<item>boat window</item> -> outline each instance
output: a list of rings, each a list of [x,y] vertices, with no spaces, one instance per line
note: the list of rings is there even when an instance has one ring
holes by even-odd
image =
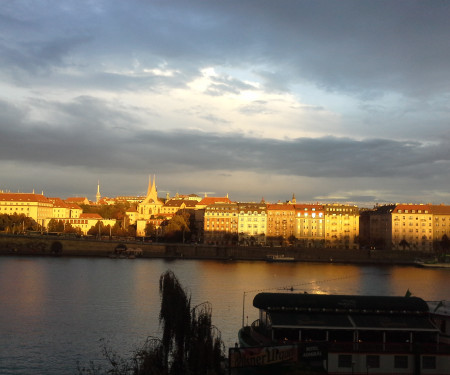
[[[400,355],[396,355],[394,358],[394,367],[397,369],[407,369],[408,367],[408,356]]]
[[[422,359],[422,369],[436,369],[436,357],[434,356],[423,356]]]
[[[378,355],[367,355],[366,360],[366,366],[368,369],[371,368],[379,368],[380,366],[380,356]]]
[[[352,366],[352,355],[348,354],[340,354],[342,355],[338,355],[338,367],[341,368],[351,368]]]

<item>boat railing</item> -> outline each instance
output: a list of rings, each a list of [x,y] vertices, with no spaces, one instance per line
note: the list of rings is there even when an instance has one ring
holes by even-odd
[[[345,351],[358,352],[376,352],[399,353],[429,353],[450,354],[450,345],[439,343],[392,343],[370,342],[327,342],[328,350],[331,352],[341,352]]]
[[[253,339],[259,343],[259,344],[264,345],[271,343],[270,337],[269,339],[266,334],[267,333],[263,325],[260,324],[260,320],[258,319],[251,324],[250,329],[250,334]]]

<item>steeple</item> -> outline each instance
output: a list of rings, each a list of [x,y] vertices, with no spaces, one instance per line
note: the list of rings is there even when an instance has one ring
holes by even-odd
[[[99,179],[98,181],[97,192],[96,197],[96,201],[97,205],[99,203],[101,199],[100,188]]]
[[[152,182],[151,177],[149,174],[149,180],[147,194],[146,199],[143,201],[146,203],[153,201],[155,202],[158,201],[156,185],[156,178],[155,174]]]
[[[293,192],[292,203],[295,204],[296,204],[296,200],[295,195]]]
[[[151,176],[149,174],[149,179],[147,192],[146,196],[149,196],[151,192],[152,188],[151,180]]]

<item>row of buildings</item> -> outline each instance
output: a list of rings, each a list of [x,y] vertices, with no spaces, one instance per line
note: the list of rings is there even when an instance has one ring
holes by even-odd
[[[450,235],[450,205],[414,204],[391,204],[376,207],[369,210],[362,210],[360,217],[360,243],[366,242],[378,248],[384,248],[394,250],[413,250],[431,252],[440,246],[444,251],[450,245],[449,241]]]
[[[0,192],[0,214],[23,214],[34,219],[42,228],[46,228],[51,219],[60,220],[86,234],[90,228],[100,222],[111,227],[116,224],[116,220],[102,218],[99,214],[83,213],[81,205],[108,205],[127,201],[131,207],[126,211],[127,225],[135,225],[137,236],[145,236],[148,225],[162,231],[165,223],[181,212],[188,213],[191,218],[191,237],[193,241],[211,244],[269,245],[277,246],[296,245],[304,247],[333,247],[355,249],[362,247],[399,250],[433,251],[438,243],[450,235],[450,206],[425,204],[421,205],[405,204],[394,204],[359,210],[358,206],[343,204],[306,204],[297,202],[294,195],[290,201],[274,203],[260,202],[234,202],[227,197],[201,197],[195,194],[158,197],[155,177],[149,181],[146,197],[117,197],[113,199],[101,197],[99,184],[97,189],[96,202],[91,202],[86,198],[69,198],[63,201],[59,198],[47,198],[43,194],[9,193]]]

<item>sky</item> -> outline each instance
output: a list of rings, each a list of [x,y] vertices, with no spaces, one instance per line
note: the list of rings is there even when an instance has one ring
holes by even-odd
[[[50,197],[86,196],[94,200],[99,180],[101,196],[145,195],[150,177],[155,176],[159,195],[191,194],[225,196],[236,201],[287,201],[295,194],[297,202],[345,203],[368,207],[388,202],[450,204],[450,1],[382,1],[224,0],[220,1],[80,0],[2,0],[0,19],[0,191],[42,193]]]

